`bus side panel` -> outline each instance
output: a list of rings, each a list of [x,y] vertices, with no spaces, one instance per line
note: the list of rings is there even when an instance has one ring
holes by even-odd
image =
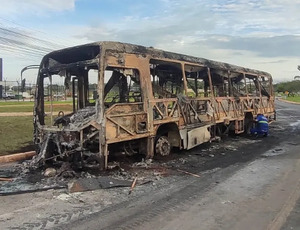
[[[196,146],[209,141],[211,139],[211,135],[208,129],[210,128],[210,125],[207,125],[202,127],[196,128],[192,130],[187,133],[188,139],[187,145],[187,149],[190,149]]]

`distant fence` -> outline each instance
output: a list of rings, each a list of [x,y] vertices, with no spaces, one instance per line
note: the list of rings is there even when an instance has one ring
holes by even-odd
[[[26,99],[31,101],[34,97],[36,89],[36,84],[27,83],[22,85],[19,81],[0,81],[0,85],[2,86],[2,93],[0,95],[0,99],[6,100],[9,99],[15,99],[22,100]],[[58,101],[61,100],[66,100],[67,98],[72,96],[72,87],[69,88],[71,89],[66,90],[66,86],[57,84],[52,84],[52,100]],[[50,100],[50,94],[51,88],[49,84],[44,85],[44,90],[45,100]],[[90,94],[92,94],[92,92],[97,90],[97,85],[95,84],[90,84],[89,87]]]

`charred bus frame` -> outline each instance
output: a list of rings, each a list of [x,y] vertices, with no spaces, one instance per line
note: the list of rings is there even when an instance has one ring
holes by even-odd
[[[272,76],[268,73],[228,64],[136,45],[114,42],[99,42],[52,52],[44,57],[41,63],[37,80],[34,114],[34,140],[37,147],[37,156],[33,161],[33,165],[40,165],[50,161],[71,161],[80,166],[90,166],[97,165],[104,170],[108,164],[108,155],[121,149],[126,154],[140,153],[151,159],[155,154],[168,155],[173,147],[183,149],[190,149],[200,144],[211,140],[230,131],[237,133],[247,132],[257,114],[263,114],[271,121],[275,119],[274,96],[272,85]],[[64,78],[64,84],[73,99],[73,110],[69,113],[61,110],[55,117],[53,110],[52,99],[52,85]],[[45,104],[45,91],[50,93],[50,114],[46,115]],[[91,91],[93,72],[96,88]],[[49,84],[46,90],[46,80]]]

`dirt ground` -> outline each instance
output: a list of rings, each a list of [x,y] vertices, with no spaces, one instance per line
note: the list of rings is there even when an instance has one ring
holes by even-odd
[[[0,229],[155,229],[299,229],[299,208],[300,184],[299,177],[300,163],[299,156],[300,106],[281,102],[277,102],[277,109],[278,121],[272,124],[270,136],[266,138],[256,138],[241,136],[227,137],[218,142],[208,143],[189,151],[176,152],[166,159],[155,159],[151,161],[124,157],[119,166],[102,175],[131,182],[137,177],[138,184],[131,193],[129,187],[120,187],[75,193],[69,193],[65,187],[73,179],[53,178],[43,178],[43,171],[32,173],[23,171],[23,165],[10,164],[1,166],[0,173],[20,178],[14,184],[10,182],[1,182],[0,211]],[[15,194],[11,193],[20,189],[27,190],[46,190],[44,191]],[[93,172],[85,173],[77,172],[80,176],[85,178],[96,177]]]
[[[32,116],[33,114],[33,112],[11,112],[7,113],[5,112],[1,112],[0,114],[0,118],[2,115],[2,117],[15,116]]]

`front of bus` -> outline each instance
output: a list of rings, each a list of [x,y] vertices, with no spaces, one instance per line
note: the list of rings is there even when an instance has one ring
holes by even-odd
[[[35,167],[39,167],[47,163],[56,164],[63,162],[72,162],[81,167],[85,163],[94,162],[99,150],[99,131],[102,129],[98,118],[101,117],[101,102],[99,103],[99,83],[99,79],[103,79],[99,71],[101,50],[101,45],[97,43],[74,47],[52,52],[44,57],[41,63],[37,80],[34,111],[34,142],[36,146],[37,156],[31,161],[31,166]]]

